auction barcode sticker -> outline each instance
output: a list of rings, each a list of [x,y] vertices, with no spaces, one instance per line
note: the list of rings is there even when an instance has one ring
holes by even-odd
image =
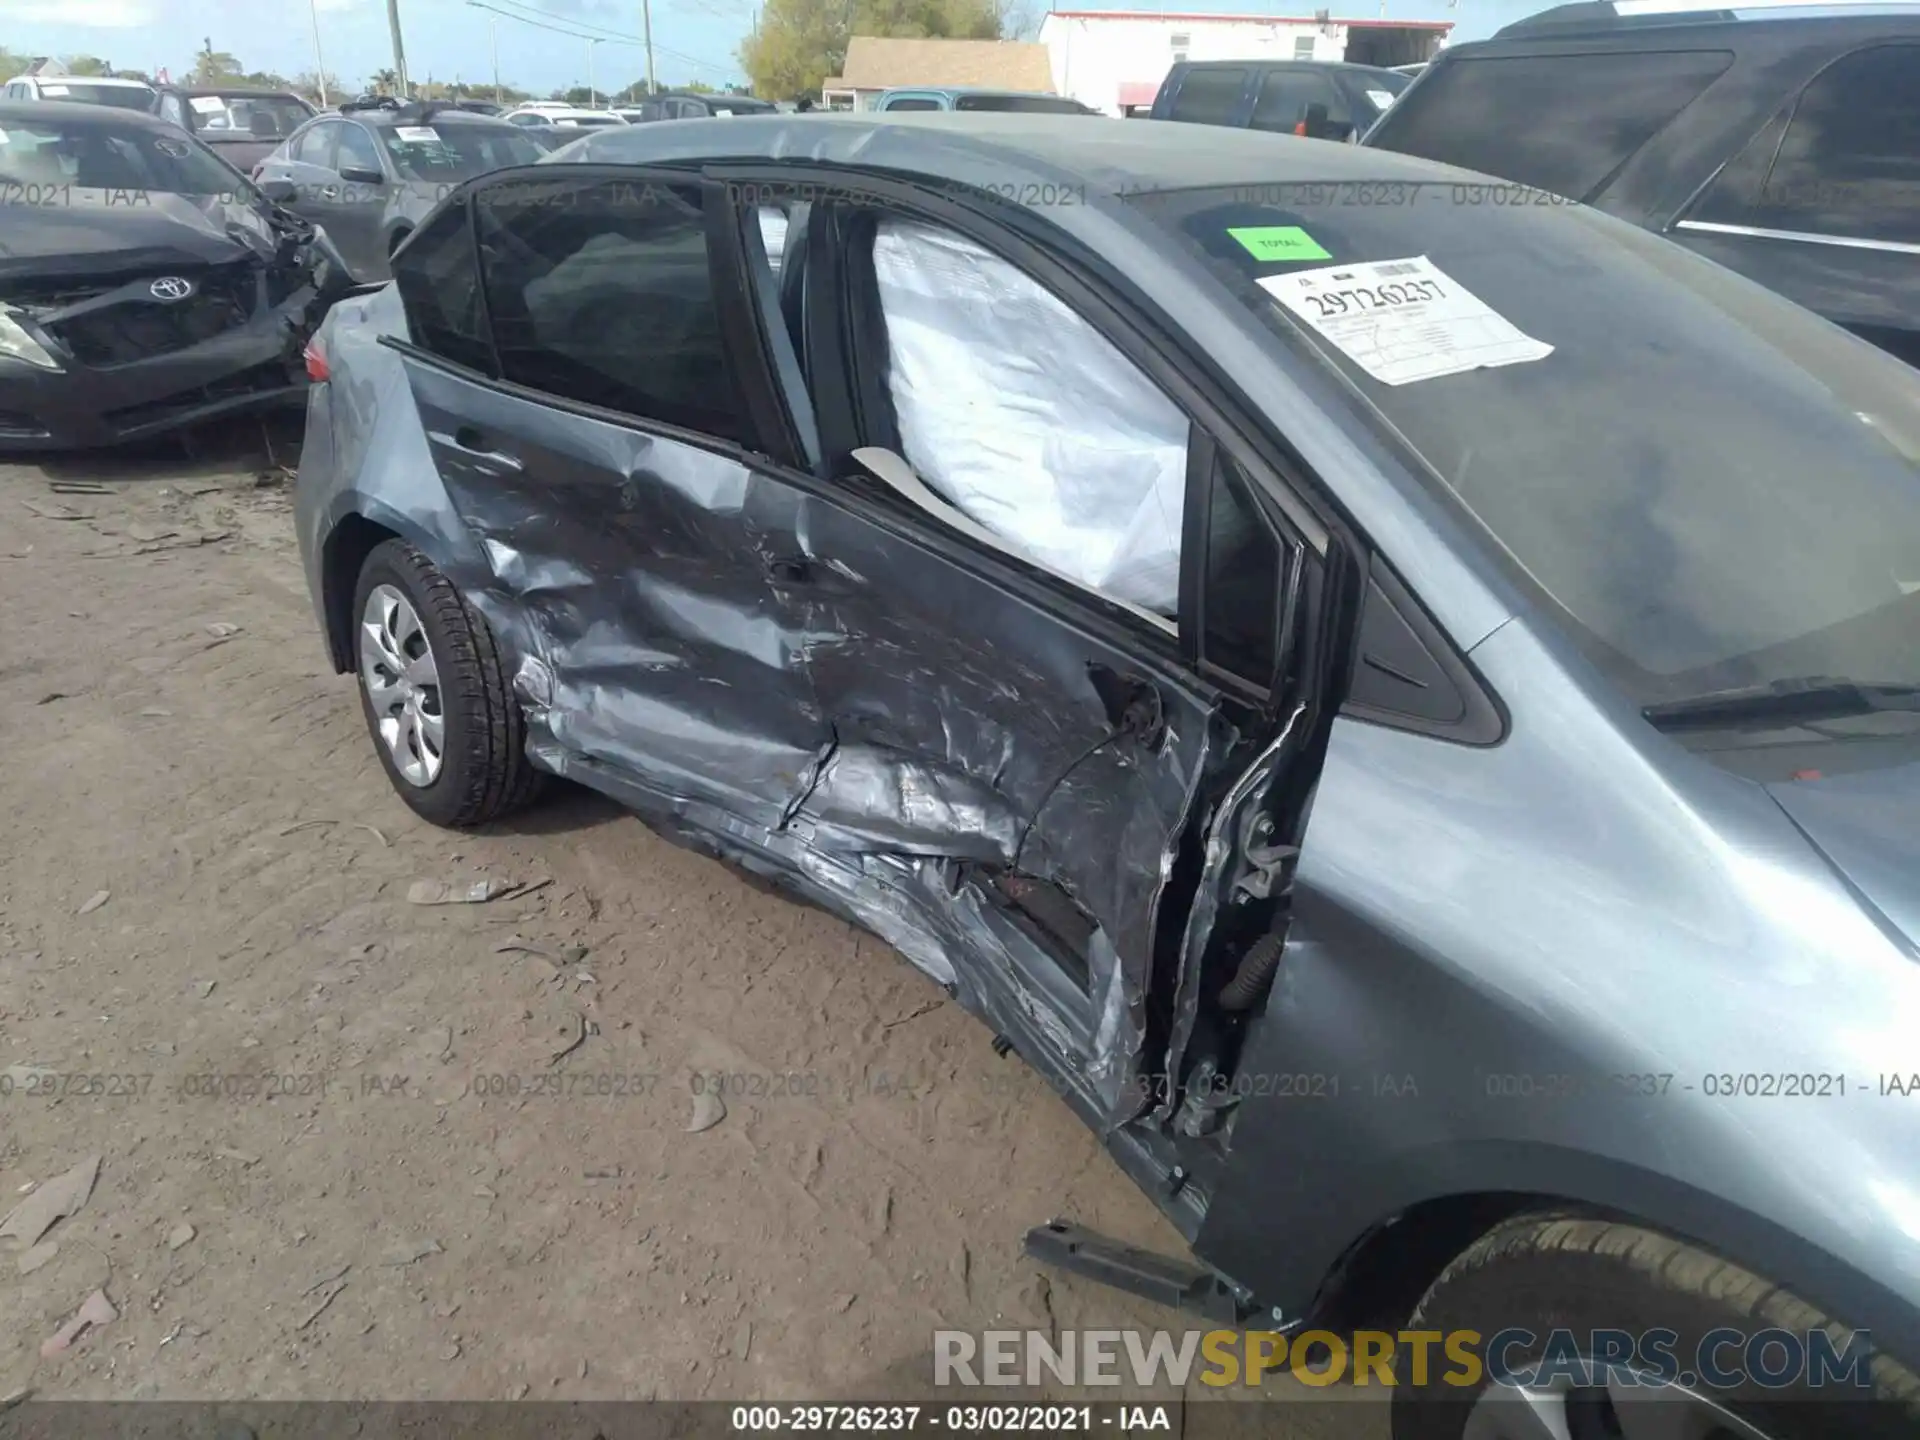
[[[1425,255],[1401,260],[1338,265],[1260,278],[1256,283],[1379,382],[1395,386],[1472,370],[1542,360],[1554,347],[1529,337],[1440,270]]]

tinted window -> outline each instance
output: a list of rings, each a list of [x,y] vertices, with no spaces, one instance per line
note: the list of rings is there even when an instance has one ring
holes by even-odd
[[[1308,105],[1326,106],[1329,124],[1352,129],[1347,107],[1326,75],[1303,69],[1272,70],[1263,77],[1250,122],[1252,128],[1292,133],[1304,119]]]
[[[1723,52],[1672,52],[1465,59],[1438,67],[1417,90],[1392,108],[1367,143],[1460,166],[1578,199],[1588,196],[1730,65],[1732,56]]]
[[[1188,240],[1217,276],[1285,341],[1317,352],[1420,456],[1433,483],[1479,519],[1499,556],[1603,669],[1641,704],[1810,674],[1920,683],[1920,394],[1910,369],[1767,290],[1664,239],[1581,206],[1471,203],[1440,182],[1406,205],[1369,209],[1282,186],[1256,200],[1221,189],[1132,196],[1133,203]],[[1260,262],[1229,232],[1242,227],[1298,227],[1339,264],[1427,257],[1442,278],[1553,351],[1541,358],[1387,385],[1283,310],[1256,281],[1329,264],[1324,260]],[[1355,311],[1407,303],[1385,278]]]
[[[456,200],[411,237],[411,241],[393,260],[394,277],[406,312],[409,334],[415,344],[482,373],[492,373],[493,361],[483,322],[480,287],[466,199]]]
[[[627,181],[509,182],[480,192],[477,202],[488,308],[505,378],[546,392],[726,439],[748,438],[727,359],[710,273],[699,191]]]
[[[1829,67],[1802,95],[1761,193],[1752,223],[1761,227],[1920,244],[1920,45],[1890,45],[1852,54]]]
[[[1076,101],[1064,97],[1012,94],[990,95],[962,95],[955,100],[955,109],[965,111],[986,111],[1032,113],[1077,114],[1087,113],[1086,108]]]
[[[292,96],[200,95],[186,99],[193,128],[216,138],[242,136],[264,139],[280,139],[290,135],[312,115],[312,110]]]
[[[382,134],[384,146],[402,175],[410,180],[452,183],[507,166],[535,163],[543,152],[535,143],[515,130],[491,124],[457,121],[435,125],[391,127]]]
[[[376,144],[372,136],[362,127],[356,124],[347,123],[339,126],[339,144],[334,169],[341,170],[351,167],[365,170],[378,174],[384,174]]]
[[[42,81],[40,86],[41,98],[76,103],[86,103],[145,112],[151,112],[157,93],[145,86],[125,85],[99,85],[68,77],[55,81]]]
[[[1187,71],[1181,81],[1169,114],[1172,120],[1209,124],[1233,124],[1237,118],[1240,99],[1248,73],[1241,69],[1195,68]]]
[[[1279,633],[1282,554],[1278,541],[1243,495],[1229,462],[1223,456],[1216,466],[1209,500],[1203,602],[1202,655],[1206,660],[1264,688],[1272,682]]]
[[[908,97],[898,97],[888,101],[884,107],[885,111],[933,111],[941,108],[938,102],[930,98]]]
[[[334,137],[344,127],[338,123],[322,123],[314,126],[300,135],[294,143],[291,159],[300,163],[332,168]]]

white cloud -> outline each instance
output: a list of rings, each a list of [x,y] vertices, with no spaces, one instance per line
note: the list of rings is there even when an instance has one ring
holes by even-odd
[[[104,29],[133,29],[153,24],[157,17],[156,7],[145,0],[0,0],[0,19],[32,23],[69,25],[78,27]]]

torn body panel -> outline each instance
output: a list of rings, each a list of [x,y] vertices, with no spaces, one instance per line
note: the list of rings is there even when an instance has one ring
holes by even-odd
[[[333,463],[358,468],[384,503],[367,515],[426,548],[488,621],[510,659],[536,765],[602,789],[672,831],[705,834],[707,848],[786,883],[876,932],[997,1028],[1107,1130],[1135,1117],[1162,907],[1181,924],[1187,897],[1166,894],[1189,827],[1235,757],[1237,730],[1217,720],[1218,697],[1184,670],[1167,642],[1136,642],[1097,615],[1073,624],[995,571],[1004,563],[931,538],[852,492],[826,493],[749,458],[550,409],[384,346],[357,345],[334,384],[335,429],[373,439],[360,454],[344,443]],[[372,313],[391,299],[351,302]]]

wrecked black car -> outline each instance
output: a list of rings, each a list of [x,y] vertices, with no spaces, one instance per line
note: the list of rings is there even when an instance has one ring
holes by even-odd
[[[316,227],[276,205],[194,139],[161,118],[105,107],[55,103],[0,103],[0,451],[45,450],[95,446],[140,439],[237,410],[301,402],[306,381],[302,351],[326,304],[351,289],[348,274]]]
[[[355,678],[376,761],[413,812],[452,827],[506,816],[560,775],[879,934],[1048,1080],[1192,1246],[1197,1262],[1138,1255],[1063,1222],[1029,1234],[1032,1253],[1085,1275],[1297,1336],[1379,1322],[1425,1333],[1530,1334],[1462,1381],[1397,1350],[1397,1440],[1523,1435],[1909,1436],[1920,1413],[1920,1156],[1913,1110],[1874,1078],[1909,1071],[1920,1000],[1920,390],[1900,362],[1777,295],[1640,229],[1423,160],[1310,138],[1054,115],[757,116],[620,127],[459,187],[395,257],[393,285],[336,306],[318,334],[294,521],[329,663]],[[1871,1392],[1899,1429],[1857,1427],[1797,1404],[1817,1379],[1697,1391],[1713,1337],[1774,1325],[1872,1336]],[[1686,1359],[1642,1395],[1678,1412],[1657,1431],[1608,1419],[1609,1392],[1542,1369],[1549,1332],[1580,1345],[1666,1326]]]

